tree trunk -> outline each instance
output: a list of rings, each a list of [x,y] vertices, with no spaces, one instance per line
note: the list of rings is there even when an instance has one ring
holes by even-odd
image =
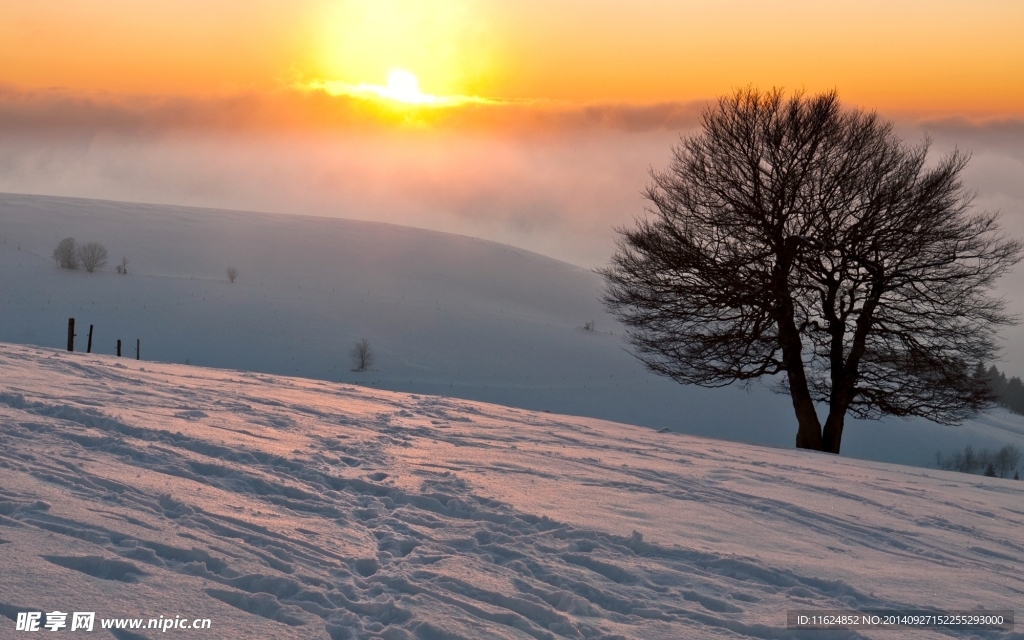
[[[807,388],[806,378],[801,365],[797,370],[789,369],[788,374],[791,398],[798,423],[798,432],[796,438],[796,447],[814,450],[823,450],[823,442],[821,425],[814,406],[813,401]]]
[[[787,372],[790,395],[798,422],[798,432],[796,438],[796,448],[822,450],[823,443],[821,427],[808,386],[802,359],[802,342],[790,312],[781,311],[778,316],[779,341],[783,356],[783,364]]]
[[[846,410],[839,411],[831,411],[825,423],[823,433],[823,446],[822,450],[831,453],[839,455]]]
[[[839,387],[834,386],[830,403],[830,410],[823,429],[823,451],[839,455],[845,420],[845,416],[855,397],[855,389],[851,379],[855,379],[856,369],[852,373],[844,367],[838,374],[833,374],[833,384]]]
[[[839,455],[846,413],[856,397],[856,382],[859,378],[859,364],[866,350],[866,339],[873,321],[873,315],[883,290],[877,267],[873,263],[869,263],[876,274],[876,279],[857,319],[850,352],[845,362],[842,356],[842,342],[844,333],[841,325],[833,327],[832,353],[830,359],[832,374],[832,389],[829,414],[824,425],[823,436],[823,451]]]
[[[776,245],[781,249],[772,276],[772,284],[775,291],[777,302],[773,311],[778,331],[778,339],[782,354],[783,367],[786,371],[791,399],[798,422],[798,432],[796,438],[796,447],[821,451],[822,445],[821,424],[817,415],[809,389],[802,357],[802,341],[795,322],[793,304],[788,280],[793,253],[787,246],[796,240],[783,240],[781,236],[776,238]]]

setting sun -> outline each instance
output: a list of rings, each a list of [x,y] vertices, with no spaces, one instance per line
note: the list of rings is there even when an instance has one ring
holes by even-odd
[[[395,69],[388,74],[386,87],[382,95],[391,99],[411,104],[416,104],[428,101],[434,96],[427,96],[420,91],[419,82],[413,74],[403,69]]]
[[[408,70],[397,68],[389,71],[384,85],[361,83],[354,85],[339,81],[315,81],[304,85],[306,89],[323,90],[332,95],[344,95],[366,99],[380,99],[403,106],[418,107],[447,107],[470,103],[485,103],[493,101],[481,97],[457,95],[439,96],[425,93],[421,90],[417,77]]]
[[[360,92],[407,105],[435,106],[446,101],[433,98],[457,95],[492,94],[494,48],[498,38],[492,34],[490,12],[473,0],[448,0],[438,3],[424,3],[413,0],[378,0],[374,2],[340,1],[322,4],[305,58],[296,61],[296,79],[299,83],[318,81],[338,83],[330,91],[337,93],[341,83],[360,88]]]

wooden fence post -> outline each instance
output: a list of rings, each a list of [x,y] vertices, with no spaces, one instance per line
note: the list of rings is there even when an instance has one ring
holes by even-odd
[[[140,358],[140,341],[141,340],[137,339],[136,352],[136,359],[139,360]]]
[[[121,340],[119,339],[117,341],[116,354],[119,358],[121,355]]]
[[[90,324],[87,346],[87,353],[91,353],[92,340],[93,336],[93,326],[94,325]]]
[[[75,319],[73,318],[69,318],[68,325],[68,334],[67,351],[72,352],[74,351],[74,339],[75,335],[74,331]]]

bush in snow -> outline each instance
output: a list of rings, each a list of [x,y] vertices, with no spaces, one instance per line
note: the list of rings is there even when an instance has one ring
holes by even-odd
[[[78,259],[77,244],[74,238],[68,237],[59,242],[52,255],[60,268],[72,269],[77,269],[79,265]]]
[[[78,248],[78,260],[87,272],[92,272],[96,269],[101,268],[107,264],[107,251],[103,245],[94,242],[90,242]]]
[[[115,269],[118,274],[126,275],[128,273],[127,268],[127,264],[128,262],[126,257],[123,257],[120,264],[116,265]]]
[[[226,272],[230,282],[233,284],[238,275],[238,270],[233,267],[228,267]]]

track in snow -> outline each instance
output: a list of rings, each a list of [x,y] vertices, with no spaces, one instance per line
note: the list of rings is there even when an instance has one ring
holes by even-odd
[[[1,345],[0,364],[0,551],[4,557],[0,614],[13,619],[18,611],[96,610],[99,617],[199,616],[213,619],[213,637],[310,638],[811,638],[785,628],[786,608],[1012,608],[1024,592],[1019,559],[1024,556],[1024,484],[713,441],[587,419],[524,411],[445,398],[384,392],[328,383]],[[829,638],[892,637],[891,632],[834,633]],[[160,637],[152,631],[118,632],[116,638]],[[0,638],[13,630],[13,621],[0,618]],[[940,637],[941,633],[922,631],[900,637]]]

